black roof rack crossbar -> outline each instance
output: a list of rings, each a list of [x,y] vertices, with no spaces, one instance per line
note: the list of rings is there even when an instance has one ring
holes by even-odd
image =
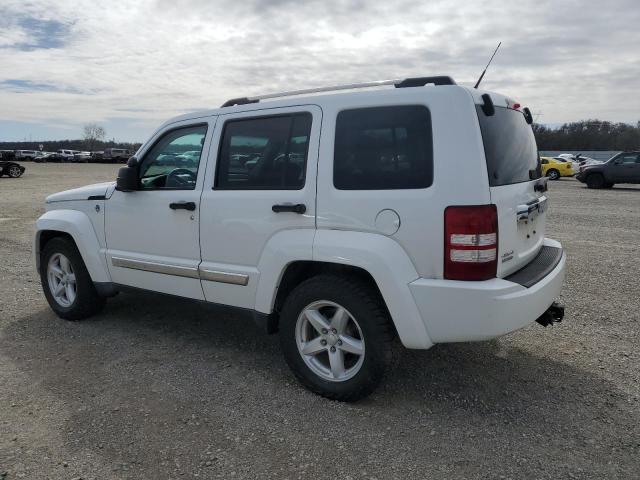
[[[405,79],[400,82],[395,84],[395,88],[419,87],[424,86],[428,84],[433,84],[437,86],[444,85],[456,85],[456,82],[449,76],[435,76],[431,77],[421,77],[409,78]]]
[[[248,104],[257,103],[260,101],[257,99],[251,99],[247,97],[241,97],[237,98],[234,98],[229,100],[224,103],[221,107],[226,107],[238,105],[243,105]]]

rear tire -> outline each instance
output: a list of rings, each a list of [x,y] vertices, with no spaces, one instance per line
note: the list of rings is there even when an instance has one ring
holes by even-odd
[[[551,180],[557,180],[560,178],[560,174],[558,170],[554,169],[550,169],[547,173],[547,177]]]
[[[593,173],[595,174],[590,174],[586,179],[586,184],[588,188],[595,189],[599,189],[604,187],[605,183],[604,178],[601,174],[597,173]]]
[[[44,248],[41,255],[40,274],[43,291],[48,302],[53,311],[60,317],[67,320],[75,321],[85,319],[99,312],[105,305],[105,298],[98,295],[82,258],[76,246],[69,238],[57,237],[49,241]]]
[[[286,299],[280,317],[280,343],[286,361],[296,377],[307,389],[330,399],[344,401],[356,401],[369,395],[376,389],[392,360],[394,332],[390,319],[380,295],[368,283],[335,275],[323,274],[307,280],[294,289]]]

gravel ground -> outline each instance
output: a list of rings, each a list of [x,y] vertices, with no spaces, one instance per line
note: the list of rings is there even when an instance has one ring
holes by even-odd
[[[335,403],[311,394],[294,382],[280,354],[276,336],[262,336],[250,321],[221,314],[206,305],[149,294],[116,296],[98,318],[74,324],[56,318],[45,303],[30,255],[32,230],[46,194],[79,185],[115,178],[116,165],[28,164],[24,178],[0,180],[0,479],[95,479],[236,478],[447,479],[640,478],[640,294],[639,281],[640,187],[617,187],[609,191],[590,191],[571,178],[552,183],[548,236],[561,240],[568,253],[568,274],[562,298],[568,309],[564,323],[545,329],[536,324],[492,342],[440,345],[428,351],[403,351],[398,367],[372,397],[355,404]]]

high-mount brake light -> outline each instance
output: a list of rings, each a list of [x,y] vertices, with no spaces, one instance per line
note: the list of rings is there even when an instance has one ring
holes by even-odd
[[[478,206],[450,206],[445,209],[444,220],[445,225],[444,278],[452,280],[464,280],[471,281],[486,280],[495,277],[497,272],[498,230],[497,210],[495,205],[480,205]]]

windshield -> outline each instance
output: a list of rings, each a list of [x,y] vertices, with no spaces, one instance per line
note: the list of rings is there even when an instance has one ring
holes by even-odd
[[[527,124],[523,114],[519,111],[503,107],[495,107],[495,115],[487,116],[482,110],[482,106],[476,105],[484,146],[490,186],[500,186],[530,181],[541,177],[541,167],[536,144],[532,128]]]

